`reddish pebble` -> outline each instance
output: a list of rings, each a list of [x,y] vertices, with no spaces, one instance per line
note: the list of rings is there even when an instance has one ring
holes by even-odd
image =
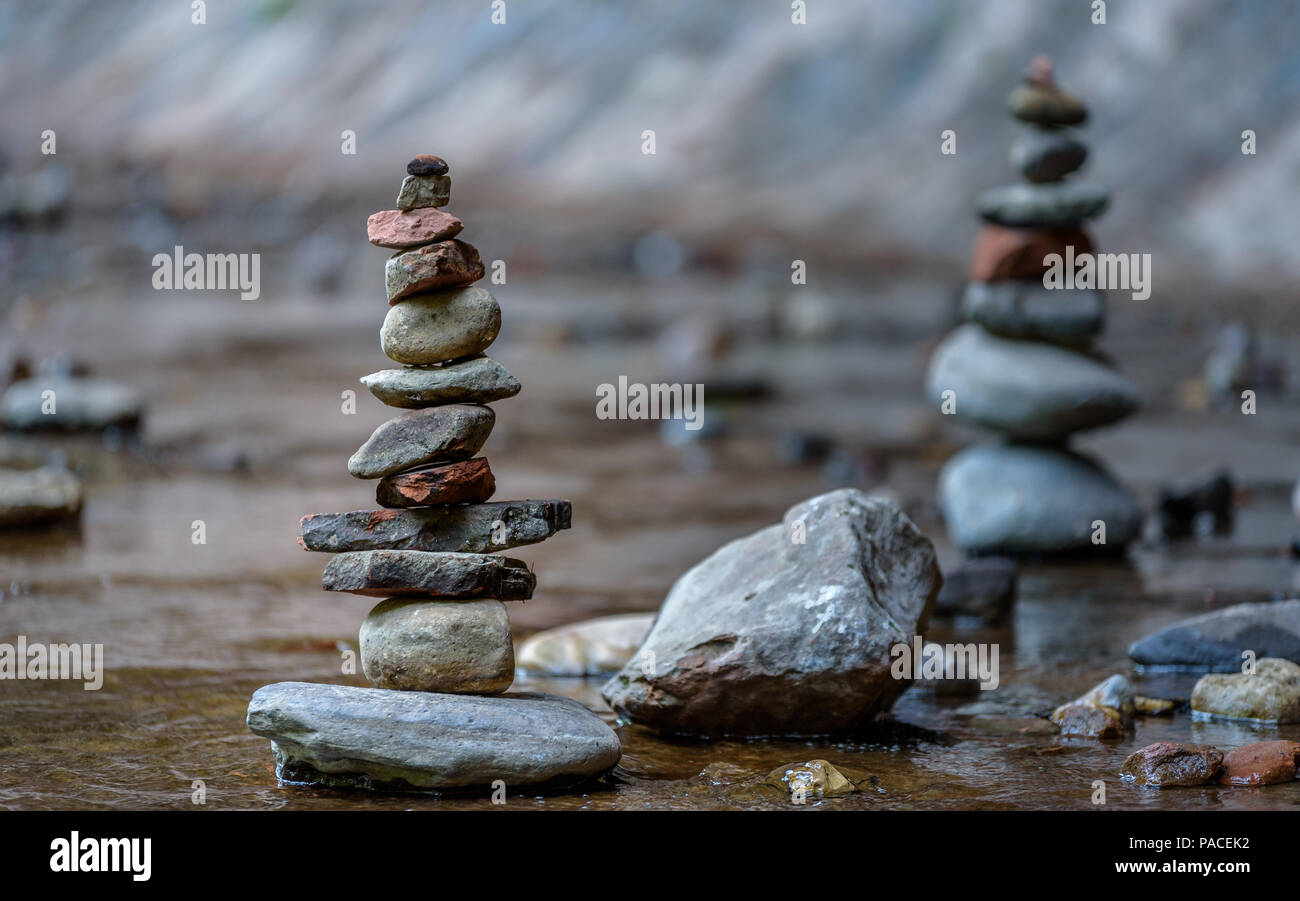
[[[1086,232],[1079,228],[1059,229],[1024,229],[987,225],[980,229],[973,250],[970,266],[970,281],[991,282],[1018,280],[1041,280],[1046,267],[1043,259],[1050,254],[1059,254],[1064,259],[1067,247],[1072,245],[1075,256],[1093,252],[1094,246]]]
[[[1294,781],[1297,776],[1297,764],[1300,759],[1300,743],[1286,740],[1276,740],[1242,746],[1228,753],[1223,760],[1223,770],[1219,778],[1220,783],[1227,785],[1267,785]]]
[[[481,457],[459,463],[397,474],[381,480],[377,488],[377,502],[383,507],[402,508],[469,503],[482,503],[489,499],[495,491],[495,481],[487,460]]]
[[[367,238],[373,245],[395,249],[412,248],[453,238],[463,230],[463,222],[456,217],[437,208],[425,207],[407,211],[397,210],[387,210],[374,213],[367,220]]]

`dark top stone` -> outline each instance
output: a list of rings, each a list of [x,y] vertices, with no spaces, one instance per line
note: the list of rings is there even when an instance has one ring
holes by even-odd
[[[419,176],[426,175],[442,176],[448,173],[449,167],[445,160],[437,156],[429,154],[421,154],[416,156],[406,165],[406,174]]]

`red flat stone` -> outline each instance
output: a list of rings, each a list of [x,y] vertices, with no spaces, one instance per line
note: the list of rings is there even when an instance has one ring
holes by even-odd
[[[403,508],[468,503],[481,503],[489,499],[495,491],[495,481],[486,458],[479,457],[463,462],[388,476],[379,482],[376,497],[379,505],[390,508]]]
[[[1241,746],[1225,755],[1219,782],[1226,785],[1265,785],[1289,782],[1295,780],[1297,775],[1297,762],[1300,757],[1300,743],[1286,740],[1277,740]]]
[[[1044,259],[1048,254],[1059,254],[1064,257],[1067,246],[1073,246],[1075,255],[1094,252],[1093,242],[1082,229],[1025,229],[986,225],[980,229],[973,251],[970,266],[970,280],[981,282],[993,282],[1013,280],[1041,280],[1045,270]]]
[[[395,249],[412,248],[453,238],[463,230],[463,222],[456,217],[437,208],[427,207],[407,211],[397,210],[387,210],[374,213],[367,219],[367,239],[374,245]]]

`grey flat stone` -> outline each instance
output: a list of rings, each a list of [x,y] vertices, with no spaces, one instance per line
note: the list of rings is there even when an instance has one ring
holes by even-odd
[[[951,540],[967,552],[986,554],[1047,554],[1091,549],[1099,553],[1120,548],[1138,536],[1144,513],[1133,494],[1090,459],[1056,448],[990,444],[967,448],[950,459],[939,474],[938,499]],[[1092,544],[1093,523],[1098,520],[1105,522],[1106,546]]]
[[[1102,426],[1121,420],[1137,409],[1139,402],[1136,386],[1117,370],[1091,356],[1050,344],[1006,339],[993,335],[976,324],[966,324],[953,331],[934,352],[927,374],[928,396],[938,409],[945,403],[944,391],[955,391],[955,417],[1018,439],[1044,441],[1057,440],[1073,432]]]
[[[1067,346],[1084,346],[1103,331],[1105,316],[1105,302],[1101,292],[1088,289],[1055,290],[1046,288],[1040,282],[1005,281],[993,283],[973,282],[967,285],[962,302],[963,316],[994,334],[1005,338],[1047,341]]]
[[[682,576],[670,590],[653,627],[632,659],[601,691],[611,706],[631,719],[666,732],[701,736],[852,733],[893,702],[911,682],[893,677],[891,647],[911,641],[923,626],[941,582],[932,544],[893,502],[843,488],[790,507],[783,521],[725,545]]]
[[[1087,157],[1087,147],[1067,132],[1057,129],[1046,129],[1032,128],[1019,135],[1012,145],[1010,155],[1012,165],[1030,182],[1043,183],[1056,181],[1077,170],[1083,165]]]
[[[405,550],[374,550],[341,553],[331,559],[322,576],[322,586],[325,590],[347,592],[374,597],[427,597],[449,599],[492,598],[502,600],[525,600],[531,597],[536,583],[535,577],[524,561],[495,555]]]
[[[412,409],[456,403],[485,403],[511,397],[519,393],[522,387],[517,379],[498,362],[488,357],[480,356],[460,362],[439,366],[408,367],[384,370],[362,377],[361,381],[377,399],[389,406]]]
[[[562,787],[576,784],[611,770],[622,754],[616,733],[588,708],[571,699],[539,693],[517,693],[494,697],[401,691],[285,681],[262,687],[252,695],[246,721],[252,732],[271,739],[279,778],[285,782],[382,790],[435,792],[471,788],[488,789],[496,779],[504,782],[509,796],[515,786]]]
[[[476,455],[489,436],[495,421],[495,414],[487,405],[455,404],[408,411],[382,424],[348,461],[348,471],[357,478],[376,479],[428,464],[466,460]]]
[[[977,198],[976,204],[979,214],[988,221],[1010,227],[1064,228],[1077,225],[1104,212],[1109,202],[1108,191],[1098,186],[1068,181],[1045,184],[1031,184],[1021,183],[989,189]]]
[[[571,528],[571,503],[563,500],[526,500],[495,502],[473,505],[406,509],[389,509],[307,515],[302,518],[300,545],[310,551],[336,552],[384,549],[403,549],[445,552],[488,553],[541,542],[560,530]]]
[[[0,404],[5,424],[15,430],[77,430],[98,431],[112,426],[131,427],[139,425],[143,412],[143,404],[138,392],[130,387],[102,379],[77,376],[50,374],[14,382],[5,390]]]
[[[1256,658],[1278,658],[1300,663],[1300,598],[1280,601],[1238,604],[1182,621],[1144,637],[1131,645],[1127,654],[1139,665],[1156,669],[1226,672],[1239,672],[1243,664],[1243,651],[1253,651]]]
[[[490,346],[498,335],[501,324],[501,313],[498,303],[488,291],[480,287],[467,287],[408,298],[390,307],[381,328],[381,348],[386,355],[397,362],[416,365],[441,363],[479,354]]]

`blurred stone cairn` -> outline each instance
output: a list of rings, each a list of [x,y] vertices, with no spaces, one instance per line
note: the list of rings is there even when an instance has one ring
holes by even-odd
[[[322,588],[382,598],[360,625],[361,667],[374,688],[293,682],[264,685],[251,698],[246,721],[253,732],[271,738],[278,776],[283,782],[405,791],[487,788],[495,793],[522,785],[563,787],[611,769],[621,756],[619,738],[601,718],[576,701],[548,694],[506,693],[515,678],[514,652],[505,602],[531,598],[536,578],[524,562],[491,552],[539,542],[570,526],[570,503],[562,500],[488,502],[496,487],[486,459],[475,456],[493,428],[495,413],[485,404],[518,394],[521,385],[503,366],[482,354],[500,332],[501,310],[489,291],[470,285],[485,274],[476,248],[455,238],[463,222],[440,209],[449,199],[448,165],[438,157],[423,154],[410,161],[394,210],[374,213],[367,223],[370,243],[397,251],[385,265],[389,309],[380,333],[383,352],[404,367],[366,375],[361,381],[383,403],[407,410],[380,426],[347,463],[356,478],[377,479],[378,510],[309,515],[302,518],[300,545],[311,551],[337,552],[323,573]]]
[[[977,201],[979,215],[986,221],[976,241],[961,311],[967,322],[948,335],[933,355],[927,375],[927,395],[944,412],[1002,434],[1003,440],[967,448],[948,461],[939,478],[939,502],[953,542],[970,553],[1055,553],[1092,548],[1119,549],[1139,534],[1143,515],[1134,495],[1094,461],[1068,447],[1071,434],[1113,423],[1131,414],[1140,403],[1135,385],[1091,345],[1104,326],[1104,300],[1097,289],[1049,289],[1043,284],[1048,254],[1059,254],[1068,269],[1079,254],[1093,254],[1094,245],[1081,223],[1102,213],[1109,201],[1106,190],[1069,177],[1084,164],[1088,151],[1070,129],[1087,119],[1084,104],[1055,85],[1049,60],[1039,56],[1009,99],[1011,113],[1028,126],[1012,145],[1011,160],[1025,181],[986,191]]]

